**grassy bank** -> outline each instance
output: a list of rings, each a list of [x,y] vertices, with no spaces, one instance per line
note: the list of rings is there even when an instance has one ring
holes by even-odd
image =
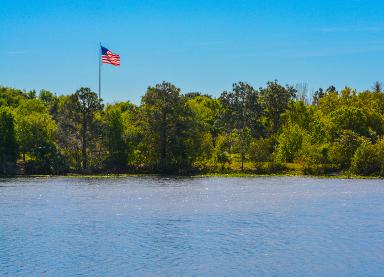
[[[140,177],[194,177],[198,178],[203,177],[226,177],[230,178],[237,177],[274,177],[279,176],[283,177],[302,176],[321,178],[354,179],[379,179],[384,178],[379,176],[364,176],[356,175],[338,170],[335,166],[329,165],[314,165],[310,166],[297,163],[288,163],[280,164],[264,162],[265,163],[244,163],[243,170],[240,162],[234,162],[234,163],[223,165],[203,165],[191,172],[165,174],[146,172],[122,173],[87,173],[83,174],[79,173],[70,173],[63,175],[22,175],[2,176],[5,177],[35,177],[46,178],[56,176],[68,178],[98,178],[102,179],[115,178]]]

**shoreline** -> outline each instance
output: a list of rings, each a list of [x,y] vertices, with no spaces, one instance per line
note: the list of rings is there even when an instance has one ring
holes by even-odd
[[[363,176],[346,174],[330,175],[316,175],[294,174],[263,174],[241,173],[220,173],[198,174],[192,175],[194,174],[156,174],[144,173],[142,174],[78,174],[56,175],[47,175],[43,174],[33,175],[20,175],[0,176],[0,179],[23,178],[62,178],[97,179],[109,179],[118,178],[141,177],[143,178],[150,177],[177,178],[209,178],[213,177],[224,178],[255,178],[278,177],[299,177],[306,178],[329,179],[373,179],[377,180],[384,179],[384,177],[376,176]]]

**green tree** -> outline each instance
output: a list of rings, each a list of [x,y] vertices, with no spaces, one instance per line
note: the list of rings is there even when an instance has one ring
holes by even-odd
[[[170,83],[164,82],[153,87],[149,87],[142,99],[142,105],[141,109],[143,118],[143,125],[145,134],[144,138],[147,144],[147,148],[148,154],[151,158],[151,163],[161,172],[170,172],[190,169],[195,157],[196,141],[196,125],[193,119],[193,113],[186,103],[186,99],[180,95],[180,89]]]
[[[234,128],[239,135],[239,151],[241,159],[241,169],[244,170],[244,165],[245,155],[249,146],[249,138],[247,130],[250,130],[251,135],[256,136],[260,135],[261,124],[260,123],[261,109],[258,93],[251,85],[243,82],[233,84],[232,92],[224,91],[219,98],[222,106],[221,121],[227,133],[231,133]]]
[[[298,100],[300,101],[294,101],[292,99],[289,103],[287,108],[284,113],[281,114],[281,119],[283,123],[294,123],[298,124],[301,128],[308,130],[309,129],[311,124],[314,120],[314,111],[313,107],[305,105],[304,101]]]
[[[356,150],[365,140],[365,139],[354,132],[350,130],[344,130],[341,134],[331,145],[329,149],[329,157],[331,162],[338,165],[343,169],[349,169],[351,162],[351,160],[354,155]]]
[[[96,93],[92,92],[89,88],[81,88],[70,96],[59,99],[58,112],[57,120],[59,127],[60,146],[64,149],[72,164],[75,163],[75,166],[78,170],[87,171],[88,169],[90,154],[94,161],[101,156],[101,142],[102,130],[100,113],[102,112],[103,106]]]
[[[15,130],[14,125],[14,118],[12,113],[10,109],[6,107],[0,107],[0,175],[5,174],[9,174],[13,173],[16,165],[17,153],[17,146]]]
[[[332,112],[330,115],[331,120],[334,125],[335,133],[343,130],[350,130],[360,135],[369,136],[369,131],[367,117],[363,110],[355,107],[347,106],[342,106],[342,107]]]
[[[231,147],[231,143],[230,140],[227,135],[221,134],[216,138],[215,148],[214,146],[213,155],[213,161],[221,165],[221,171],[223,172],[225,168],[225,164],[230,164],[231,160],[228,152]]]
[[[329,91],[327,90],[326,94],[318,100],[318,108],[322,113],[322,114],[326,116],[330,114],[332,112],[338,109],[342,104],[340,100],[340,98],[337,92],[333,91]]]
[[[318,106],[319,104],[320,99],[324,97],[325,95],[324,89],[320,88],[316,91],[315,92],[313,96],[313,100],[312,103],[314,106]]]
[[[351,171],[356,174],[368,176],[369,175],[379,175],[382,165],[382,154],[379,150],[377,146],[368,141],[364,141],[356,150],[352,159],[351,164]]]
[[[381,82],[377,81],[373,84],[372,89],[372,91],[375,93],[379,93],[383,91],[383,84]]]
[[[250,155],[250,159],[254,162],[270,162],[272,159],[272,154],[274,149],[273,146],[273,140],[270,138],[261,138],[259,139],[252,139],[250,143],[250,149],[249,153]]]
[[[193,113],[195,118],[195,121],[199,124],[203,131],[207,131],[211,132],[213,136],[217,135],[218,129],[215,124],[218,119],[219,113],[221,108],[220,101],[211,97],[198,95],[190,99],[188,99],[186,103]]]
[[[106,111],[104,116],[106,125],[105,131],[106,133],[105,138],[107,147],[109,154],[106,162],[109,168],[115,168],[122,169],[127,166],[128,156],[128,146],[124,137],[124,129],[122,117],[122,113],[120,109],[115,107],[108,107]]]
[[[105,128],[105,132],[104,139],[108,154],[105,162],[108,168],[116,170],[123,170],[127,168],[129,160],[133,158],[133,148],[138,142],[138,131],[136,126],[137,122],[136,115],[139,112],[136,106],[129,102],[121,102],[113,105],[108,105],[103,115]]]
[[[89,138],[91,132],[92,137],[92,125],[94,122],[95,113],[102,110],[102,106],[101,102],[96,93],[92,92],[89,88],[81,88],[73,95],[77,100],[79,105],[76,107],[81,115],[81,129],[82,151],[82,162],[83,170],[87,170],[88,166],[88,153],[87,155]]]
[[[16,131],[18,143],[20,147],[20,150],[23,156],[24,162],[26,153],[31,154],[37,149],[45,146],[53,141],[56,130],[56,125],[43,102],[38,99],[23,100],[16,110]]]
[[[293,162],[296,157],[299,156],[301,150],[304,143],[308,142],[308,135],[306,131],[297,124],[293,123],[294,124],[287,124],[282,128],[282,132],[278,137],[278,146],[276,150],[276,160],[280,162]]]
[[[281,120],[280,116],[288,107],[290,100],[296,97],[296,90],[291,86],[287,86],[285,87],[281,85],[276,81],[268,82],[266,88],[260,88],[260,97],[262,106],[265,114],[267,118],[268,125],[268,129],[270,134],[276,133],[279,129],[281,125]]]
[[[208,96],[197,95],[187,100],[186,104],[191,110],[193,114],[194,119],[193,119],[196,124],[197,130],[198,149],[196,149],[197,153],[198,153],[196,159],[200,165],[204,164],[206,165],[211,159],[214,146],[214,142],[220,131],[220,128],[218,124],[219,113],[221,108],[219,100],[213,98]]]
[[[39,98],[42,102],[43,101],[46,106],[49,106],[51,102],[55,99],[55,95],[51,92],[46,90],[41,90],[39,94]]]
[[[0,86],[0,106],[6,106],[10,107],[15,108],[19,105],[21,101],[27,99],[27,94],[23,91],[16,89],[11,88],[3,87]]]
[[[16,110],[16,132],[19,148],[22,154],[26,172],[31,173],[47,174],[64,173],[66,172],[66,162],[64,158],[58,150],[55,142],[57,130],[57,126],[51,115],[48,113],[47,108],[41,100],[34,98],[32,99],[23,101]],[[26,161],[26,154],[28,158]]]

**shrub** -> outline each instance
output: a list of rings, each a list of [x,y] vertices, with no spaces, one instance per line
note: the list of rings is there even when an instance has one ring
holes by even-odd
[[[366,139],[365,139],[352,131],[348,130],[343,131],[339,138],[334,141],[331,145],[329,149],[329,158],[331,162],[338,165],[343,169],[349,169],[351,162],[351,160],[354,155],[356,150]]]
[[[381,167],[380,158],[379,154],[377,150],[378,146],[374,145],[369,142],[363,142],[357,149],[353,157],[351,164],[351,171],[356,174],[361,175],[379,175]]]
[[[270,139],[266,139],[262,138],[260,139],[252,139],[250,144],[250,148],[249,152],[250,160],[254,162],[268,162],[272,160],[273,146],[272,140]]]
[[[275,174],[282,173],[286,171],[287,171],[287,167],[280,163],[276,162],[257,162],[255,165],[255,167],[252,173],[257,174],[264,174],[266,175],[271,174]]]
[[[283,127],[282,133],[278,136],[278,146],[276,150],[276,161],[281,162],[292,162],[296,158],[300,151],[302,147],[303,143],[307,138],[308,135],[305,130],[304,130],[296,124],[288,124]]]

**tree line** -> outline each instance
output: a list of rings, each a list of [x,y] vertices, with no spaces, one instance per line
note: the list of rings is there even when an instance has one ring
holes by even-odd
[[[327,174],[344,172],[359,175],[369,175],[384,176],[384,95],[381,84],[376,82],[371,90],[359,92],[347,86],[339,92],[333,85],[326,89],[318,89],[310,100],[303,92],[303,88],[280,84],[275,80],[258,89],[245,82],[234,83],[230,90],[222,92],[218,98],[198,92],[183,93],[173,84],[165,82],[149,87],[142,98],[139,106],[128,101],[106,104],[88,88],[81,88],[71,95],[58,96],[46,90],[28,92],[0,86],[0,175],[25,174],[110,173],[168,173],[179,174],[235,172],[266,174],[294,171],[306,174]]]

